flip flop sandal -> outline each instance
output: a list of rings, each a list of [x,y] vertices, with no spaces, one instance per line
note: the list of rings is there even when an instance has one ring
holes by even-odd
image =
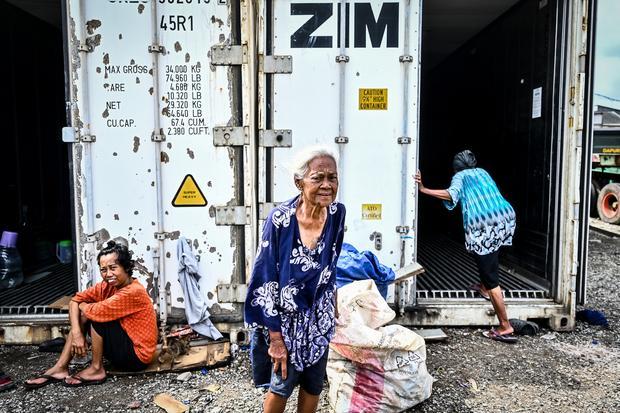
[[[512,334],[499,334],[496,330],[492,329],[494,330],[484,331],[482,334],[483,336],[495,341],[511,344],[517,343],[518,339]]]
[[[491,301],[490,296],[487,294],[482,293],[482,288],[480,284],[475,284],[471,286],[470,285],[470,289],[477,292],[478,295],[488,301]]]
[[[0,392],[6,390],[8,390],[15,387],[15,383],[10,377],[3,374],[0,378]]]
[[[57,383],[61,381],[63,381],[63,379],[59,379],[54,377],[50,375],[42,374],[28,380],[35,380],[41,378],[47,379],[46,380],[46,381],[39,383],[31,383],[25,382],[23,383],[25,388],[29,390],[37,389],[46,386],[50,384]]]
[[[63,386],[70,387],[79,387],[86,386],[103,384],[107,380],[107,376],[102,379],[93,379],[91,380],[83,378],[77,375],[73,375],[69,377],[79,381],[77,382],[79,383],[71,384],[67,383],[64,379],[63,382]]]

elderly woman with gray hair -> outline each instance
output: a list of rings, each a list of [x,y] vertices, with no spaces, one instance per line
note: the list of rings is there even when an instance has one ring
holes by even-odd
[[[336,313],[336,264],[343,242],[345,214],[345,206],[335,201],[338,188],[337,161],[334,154],[324,147],[308,148],[297,156],[293,180],[300,193],[272,210],[265,221],[245,303],[245,323],[252,328],[251,351],[254,385],[269,388],[264,404],[264,412],[283,412],[294,387],[299,383],[298,412],[316,411],[325,376],[329,343],[334,333]]]
[[[465,235],[465,247],[475,258],[480,278],[481,284],[474,287],[483,298],[491,301],[499,322],[499,327],[482,333],[488,338],[505,343],[513,343],[517,341],[513,334],[514,330],[508,319],[501,289],[499,285],[499,266],[498,257],[500,246],[511,245],[516,226],[516,216],[514,210],[501,194],[496,184],[487,171],[478,167],[475,155],[467,149],[456,154],[453,160],[454,175],[448,189],[432,189],[424,187],[420,171],[414,176],[420,192],[444,201],[444,206],[451,211],[460,203],[462,212]]]

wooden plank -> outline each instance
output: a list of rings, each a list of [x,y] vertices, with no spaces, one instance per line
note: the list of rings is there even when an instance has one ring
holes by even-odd
[[[415,262],[413,263],[401,268],[396,271],[396,276],[393,282],[396,283],[400,282],[414,276],[417,276],[421,274],[426,270],[422,267],[419,263]]]
[[[230,342],[222,340],[194,347],[190,347],[189,353],[178,357],[171,361],[160,362],[159,359],[160,350],[157,351],[153,362],[144,370],[140,372],[127,372],[112,370],[108,372],[111,375],[117,375],[121,376],[126,375],[157,373],[193,370],[204,367],[209,368],[213,368],[227,364],[230,360]]]
[[[444,341],[447,339],[447,335],[440,329],[414,329],[413,331],[417,334],[424,338],[428,342],[440,341]]]

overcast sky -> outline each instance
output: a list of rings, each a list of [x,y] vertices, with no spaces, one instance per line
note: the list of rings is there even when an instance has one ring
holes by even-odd
[[[617,106],[620,106],[620,0],[598,0],[598,8],[596,42],[594,89],[595,93],[604,95],[618,100]]]

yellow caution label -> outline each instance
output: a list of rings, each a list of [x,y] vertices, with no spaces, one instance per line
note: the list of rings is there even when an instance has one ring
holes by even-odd
[[[172,201],[172,205],[176,207],[201,207],[207,205],[207,201],[201,190],[192,175],[188,173],[183,180]]]
[[[388,110],[388,88],[359,88],[359,110]]]
[[[382,220],[382,204],[362,204],[362,220]]]
[[[620,154],[620,148],[603,148],[602,151],[602,153],[609,154]]]

